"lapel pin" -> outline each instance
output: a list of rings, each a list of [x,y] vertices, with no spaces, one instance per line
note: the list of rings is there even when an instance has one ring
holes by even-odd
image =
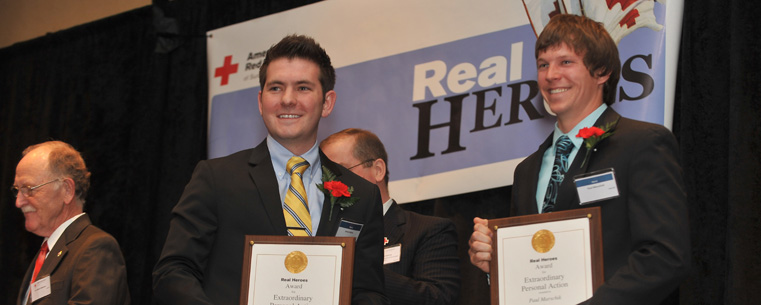
[[[62,254],[62,251],[59,251],[57,255],[59,258]]]

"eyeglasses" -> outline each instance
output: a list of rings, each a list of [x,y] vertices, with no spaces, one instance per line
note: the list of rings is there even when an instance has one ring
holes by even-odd
[[[24,197],[28,198],[33,196],[35,190],[41,187],[57,181],[61,181],[61,178],[58,178],[53,180],[34,186],[25,186],[19,187],[13,186],[12,185],[10,189],[14,197],[17,198],[19,193],[21,193]]]
[[[371,162],[377,159],[368,159],[366,160],[361,162],[357,164],[347,168],[349,170],[350,170],[360,165],[367,164],[365,163]]]

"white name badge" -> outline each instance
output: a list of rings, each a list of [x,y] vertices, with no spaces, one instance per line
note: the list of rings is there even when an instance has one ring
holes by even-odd
[[[618,197],[619,193],[615,177],[615,173],[613,168],[610,168],[602,170],[575,176],[574,178],[574,182],[577,188],[577,193],[580,201],[580,205],[584,205],[612,198]]]
[[[401,253],[401,244],[396,244],[384,248],[384,265],[398,262],[400,261]]]
[[[32,303],[42,298],[51,294],[50,278],[51,277],[47,276],[34,282],[30,287],[31,291],[31,301]]]
[[[360,234],[363,224],[343,219],[340,220],[338,231],[337,229],[336,237],[354,237],[356,240]]]

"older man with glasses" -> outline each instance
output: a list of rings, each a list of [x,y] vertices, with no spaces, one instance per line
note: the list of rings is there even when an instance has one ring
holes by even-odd
[[[334,133],[321,142],[320,147],[327,157],[370,182],[378,186],[383,204],[384,238],[384,273],[386,294],[393,305],[445,305],[457,303],[460,291],[460,281],[459,259],[457,253],[457,235],[454,223],[448,219],[420,214],[405,210],[398,205],[390,196],[388,185],[389,177],[387,166],[388,158],[384,145],[374,133],[363,129],[351,128]]]
[[[68,144],[60,141],[50,141],[31,146],[24,150],[22,159],[17,165],[14,185],[10,188],[16,198],[15,205],[24,213],[26,230],[44,238],[41,248],[23,279],[17,304],[130,304],[124,258],[117,242],[112,236],[91,224],[90,219],[82,210],[90,183],[90,175],[80,154]]]

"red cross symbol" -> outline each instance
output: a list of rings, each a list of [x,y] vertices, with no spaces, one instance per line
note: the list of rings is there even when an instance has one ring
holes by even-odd
[[[227,85],[229,80],[229,76],[237,72],[238,68],[238,64],[232,64],[232,55],[225,57],[223,66],[216,68],[215,71],[214,77],[221,77],[221,86]]]
[[[636,25],[636,18],[640,16],[637,9],[633,9],[619,21],[619,25],[622,27],[626,26],[630,28]],[[615,4],[621,4],[622,11],[625,11],[628,7],[637,1],[631,0],[607,0],[608,9],[611,10]]]
[[[609,11],[615,4],[621,4],[621,8],[622,10],[626,10],[628,7],[636,2],[636,0],[606,0]]]

